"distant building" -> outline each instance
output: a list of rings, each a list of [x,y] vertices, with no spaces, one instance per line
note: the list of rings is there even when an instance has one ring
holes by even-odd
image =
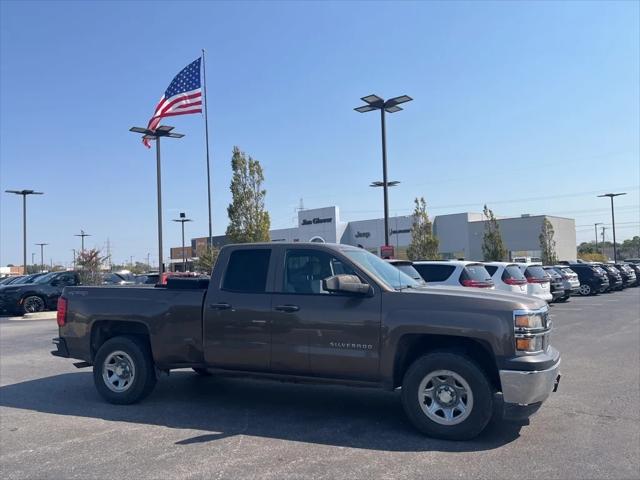
[[[295,227],[270,230],[271,242],[306,242],[339,243],[362,247],[378,255],[384,243],[384,219],[380,218],[347,222],[341,220],[338,206],[320,208],[298,211],[298,223]],[[539,257],[541,253],[539,243],[539,237],[544,217],[550,221],[555,231],[556,251],[559,260],[573,260],[577,258],[575,223],[573,219],[544,215],[523,215],[519,217],[498,218],[499,227],[510,258],[518,256]],[[462,213],[436,216],[433,221],[433,230],[439,241],[439,251],[444,259],[462,258],[473,260],[482,260],[482,245],[485,223],[483,213]],[[389,217],[389,240],[394,249],[395,257],[406,258],[406,251],[411,241],[412,215]],[[187,248],[188,269],[192,268],[192,261],[207,243],[207,236],[191,239],[191,246]],[[171,269],[181,270],[182,266],[182,247],[173,247],[171,251]],[[212,238],[213,245],[219,248],[229,242],[227,236],[217,236]]]

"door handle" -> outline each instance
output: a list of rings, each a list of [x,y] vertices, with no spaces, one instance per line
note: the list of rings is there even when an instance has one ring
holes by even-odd
[[[230,309],[232,308],[230,304],[226,303],[215,303],[213,304],[209,304],[209,308],[217,310],[225,310]]]
[[[299,311],[300,307],[296,305],[292,305],[286,304],[288,305],[279,305],[273,308],[275,309],[273,310],[285,312],[289,313]]]

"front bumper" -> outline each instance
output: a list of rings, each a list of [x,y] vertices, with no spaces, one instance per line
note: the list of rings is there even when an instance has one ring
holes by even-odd
[[[553,392],[557,390],[560,378],[560,373],[559,369],[561,361],[559,357],[557,362],[549,368],[544,370],[530,371],[508,370],[500,370],[499,373],[502,389],[504,402],[513,404],[524,405],[528,405],[544,401]]]

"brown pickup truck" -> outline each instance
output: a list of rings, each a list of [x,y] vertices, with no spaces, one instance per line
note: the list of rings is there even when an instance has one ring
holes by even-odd
[[[545,302],[528,296],[456,287],[424,287],[389,263],[364,250],[349,246],[312,243],[272,243],[225,246],[221,251],[210,280],[170,279],[166,286],[153,288],[89,287],[66,287],[58,303],[59,338],[53,339],[57,349],[51,354],[81,360],[76,366],[92,366],[96,390],[109,402],[127,404],[141,400],[152,391],[160,373],[187,367],[202,375],[230,375],[344,384],[393,390],[399,387],[405,412],[416,428],[430,436],[449,439],[469,439],[482,432],[495,411],[509,419],[530,416],[558,385],[560,355],[549,343],[551,324]]]

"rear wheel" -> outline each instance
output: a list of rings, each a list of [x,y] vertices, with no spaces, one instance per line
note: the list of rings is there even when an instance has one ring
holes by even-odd
[[[586,284],[581,284],[579,289],[579,293],[584,296],[592,295],[593,291],[590,285]]]
[[[119,404],[131,404],[139,401],[146,397],[153,389],[156,383],[154,364],[148,344],[136,337],[119,336],[107,340],[100,348],[95,356],[93,370],[94,383],[100,395],[110,403]]]
[[[462,355],[441,352],[425,355],[414,362],[405,375],[402,386],[402,403],[408,418],[417,429],[431,437],[453,440],[466,440],[477,436],[485,427],[492,416],[493,404],[493,396],[491,387],[483,371],[470,359]]]
[[[31,295],[33,296],[28,296],[24,298],[22,303],[23,313],[32,313],[41,312],[45,310],[45,304],[44,300],[40,297],[36,295]]]

